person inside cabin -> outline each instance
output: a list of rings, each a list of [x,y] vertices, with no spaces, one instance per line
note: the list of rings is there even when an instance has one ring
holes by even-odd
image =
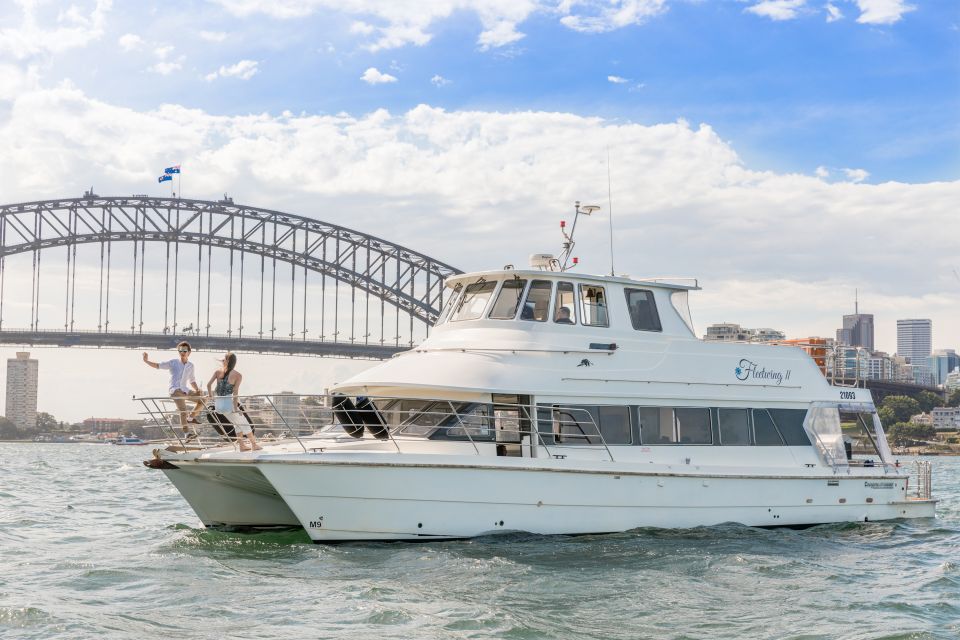
[[[569,308],[562,306],[557,309],[555,322],[559,323],[568,324],[573,324],[571,317],[571,313]]]
[[[194,365],[189,360],[192,350],[189,342],[183,341],[177,345],[178,358],[160,362],[150,361],[147,352],[142,353],[143,362],[154,369],[170,371],[169,394],[174,401],[178,409],[180,425],[188,440],[196,439],[197,435],[189,426],[198,424],[196,417],[202,407],[202,394],[196,381]],[[187,398],[193,399],[195,403],[194,409],[188,414],[187,409]]]
[[[224,355],[221,368],[216,370],[207,383],[207,394],[214,397],[215,410],[224,416],[233,425],[241,451],[259,450],[263,448],[256,442],[251,426],[242,413],[239,406],[239,388],[242,381],[242,375],[236,368],[237,356],[229,352]]]

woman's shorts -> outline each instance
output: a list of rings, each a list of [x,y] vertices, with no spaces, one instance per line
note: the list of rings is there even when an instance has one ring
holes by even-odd
[[[214,400],[215,410],[220,413],[228,413],[233,412],[233,396],[217,396]]]

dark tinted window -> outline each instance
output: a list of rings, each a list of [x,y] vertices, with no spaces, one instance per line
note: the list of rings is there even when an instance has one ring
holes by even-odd
[[[678,408],[673,410],[676,418],[678,439],[680,444],[712,444],[710,410],[706,408]]]
[[[720,443],[723,445],[751,445],[749,414],[747,409],[730,409],[720,408],[718,410]]]
[[[549,310],[552,287],[551,281],[540,281],[534,280],[531,284],[522,308],[520,319],[525,320],[546,321],[549,314]]]
[[[602,406],[598,408],[600,429],[604,440],[608,445],[621,444],[632,444],[630,419],[628,407],[612,406]]]
[[[641,443],[645,445],[658,444],[671,444],[676,442],[672,409],[659,407],[639,407],[637,411],[641,436]]]
[[[788,446],[809,446],[810,442],[803,428],[804,419],[806,415],[806,411],[801,409],[770,409],[769,412],[773,419],[780,433]]]
[[[633,329],[647,331],[658,331],[662,330],[654,298],[653,292],[646,290],[625,288],[626,299]]]
[[[499,292],[489,315],[490,319],[513,319],[516,315],[525,286],[527,281],[519,279],[509,280],[504,282]]]
[[[769,413],[766,409],[753,409],[753,416],[755,444],[762,446],[781,446],[784,444],[779,434]]]
[[[598,418],[595,407],[590,408],[580,407],[576,408],[570,407],[554,408],[553,417],[556,442],[570,445],[583,444],[600,444],[601,440],[598,433]]]

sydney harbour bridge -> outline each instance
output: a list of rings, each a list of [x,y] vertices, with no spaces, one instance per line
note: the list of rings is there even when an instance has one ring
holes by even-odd
[[[0,205],[0,344],[166,349],[184,338],[199,349],[383,359],[426,338],[445,300],[444,278],[461,271],[426,255],[375,236],[308,217],[236,204],[230,198],[214,201],[142,196],[104,198],[88,192],[84,197]]]

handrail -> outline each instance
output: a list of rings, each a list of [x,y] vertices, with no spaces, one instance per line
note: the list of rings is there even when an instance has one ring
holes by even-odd
[[[368,397],[374,408],[352,409],[355,417],[345,424],[333,409],[333,395],[264,394],[238,397],[243,412],[260,439],[265,433],[296,443],[303,452],[322,450],[322,441],[350,439],[349,433],[360,433],[360,438],[370,438],[369,423],[364,421],[364,415],[376,410],[385,428],[379,439],[390,443],[399,454],[410,450],[409,442],[421,439],[421,430],[445,431],[451,439],[470,444],[475,455],[484,455],[480,443],[524,445],[524,436],[528,436],[532,456],[535,447],[553,455],[553,451],[566,448],[603,450],[610,462],[616,459],[592,414],[582,407],[481,402],[400,397]],[[142,404],[149,419],[184,450],[239,445],[236,434],[230,435],[230,425],[223,423],[208,398],[203,398],[202,423],[188,427],[195,437],[187,438],[179,422],[177,400],[184,400],[192,404],[192,398],[150,397],[134,397]],[[572,416],[586,444],[563,443],[562,434],[554,432],[558,412],[566,412]],[[306,408],[316,409],[323,417],[311,421]],[[551,418],[545,420],[538,418],[540,409],[549,410]],[[417,403],[414,410],[395,404],[403,401]],[[501,420],[516,420],[518,425],[503,428]],[[498,411],[514,412],[515,417],[499,416]],[[285,406],[278,406],[280,397],[289,398]],[[477,413],[477,406],[486,407]],[[403,410],[402,416],[392,415]]]

